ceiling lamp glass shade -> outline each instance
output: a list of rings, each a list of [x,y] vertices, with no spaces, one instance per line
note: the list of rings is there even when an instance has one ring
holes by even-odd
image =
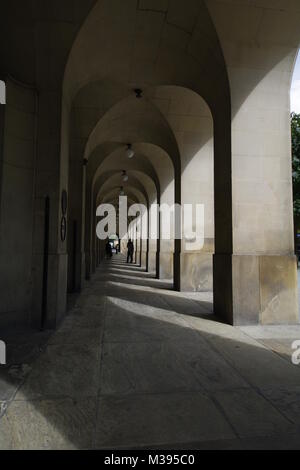
[[[126,172],[127,171],[123,171],[123,175],[122,176],[123,182],[128,182],[129,178]]]
[[[126,152],[126,156],[130,159],[132,159],[133,158],[135,154],[132,148],[132,145],[130,144],[128,144],[128,147]]]

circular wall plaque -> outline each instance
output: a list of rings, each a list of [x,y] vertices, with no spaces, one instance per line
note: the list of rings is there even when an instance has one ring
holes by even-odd
[[[66,239],[67,229],[67,223],[66,218],[64,215],[61,220],[61,240],[63,243]]]
[[[66,190],[64,190],[62,191],[61,202],[61,206],[63,215],[65,216],[67,212],[68,202],[68,196]]]

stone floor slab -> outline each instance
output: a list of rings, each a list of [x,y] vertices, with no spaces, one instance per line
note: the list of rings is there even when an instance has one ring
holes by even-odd
[[[231,424],[240,438],[245,438],[257,436],[270,436],[292,432],[296,430],[292,423],[287,419],[268,401],[258,392],[252,389],[243,389],[216,393],[214,398],[219,402]]]
[[[300,426],[300,386],[296,387],[287,388],[283,382],[275,388],[263,389],[261,391],[262,395],[266,397],[270,403],[292,422],[298,426]]]
[[[1,421],[0,426],[0,450],[62,450],[91,449],[93,446],[93,440],[95,431],[96,417],[96,399],[87,399],[83,401],[76,401],[69,399],[62,400],[49,400],[25,402],[15,402],[11,404],[5,416]]]
[[[18,449],[147,448],[189,449],[298,448],[300,440],[300,366],[294,366],[290,361],[289,341],[300,338],[300,327],[251,327],[235,328],[225,324],[212,314],[212,293],[180,293],[172,291],[170,282],[158,281],[139,267],[127,265],[121,255],[111,261],[103,263],[80,295],[72,296],[69,313],[55,334],[18,331],[6,331],[7,344],[15,346],[9,357],[13,362],[0,371],[0,449]]]
[[[105,325],[104,342],[147,342],[172,340],[175,341],[188,341],[196,337],[196,333],[184,323],[182,319],[171,313],[166,316],[166,312],[158,311],[143,311],[139,306],[136,313],[132,312],[129,305],[126,309],[111,303],[108,303],[109,314],[106,318]]]
[[[227,439],[235,437],[230,425],[209,398],[199,393],[183,394],[145,395],[135,395],[127,397],[101,397],[99,403],[99,410],[96,441],[96,448],[116,448],[126,446],[149,446],[161,443],[166,443]]]
[[[181,391],[203,390],[203,388],[193,372],[192,368],[187,361],[184,361],[174,344],[167,342],[163,343],[157,342],[149,343],[111,343],[105,344],[102,359],[100,387],[100,393],[107,395],[120,395],[142,393],[161,393]],[[180,343],[183,350],[187,343]]]
[[[254,387],[260,388],[275,387],[284,382],[287,386],[295,386],[300,385],[300,368],[289,363],[272,351],[269,350],[258,343],[250,344],[235,340],[229,340],[219,336],[212,339],[212,343],[215,349],[219,351],[228,362],[248,383]]]
[[[17,400],[28,400],[45,398],[50,397],[89,397],[97,395],[99,378],[100,356],[100,347],[79,344],[75,345],[71,344],[63,345],[50,345],[37,362],[33,370],[24,384],[20,389],[16,397]]]

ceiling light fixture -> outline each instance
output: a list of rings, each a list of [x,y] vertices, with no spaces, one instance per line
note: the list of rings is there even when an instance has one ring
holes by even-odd
[[[129,178],[125,170],[123,170],[122,176],[123,182],[128,182]]]
[[[135,153],[132,148],[132,145],[131,144],[127,144],[127,148],[128,147],[126,152],[126,156],[130,159],[132,159],[134,157]]]
[[[120,190],[120,196],[125,196],[125,192],[123,187],[121,187]]]

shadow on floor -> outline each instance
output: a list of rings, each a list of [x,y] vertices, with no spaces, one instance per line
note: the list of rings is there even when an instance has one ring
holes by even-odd
[[[217,321],[208,321],[201,316],[209,315],[209,301],[200,302],[178,293],[140,286],[113,285],[109,278],[109,264],[107,273],[102,267],[96,274],[87,291],[82,294],[58,331],[47,338],[47,345],[17,384],[8,373],[1,381],[12,394],[0,399],[9,407],[1,418],[0,433],[0,449],[30,449],[153,448],[172,449],[261,448],[264,441],[264,448],[300,448],[300,370],[239,330]]]

